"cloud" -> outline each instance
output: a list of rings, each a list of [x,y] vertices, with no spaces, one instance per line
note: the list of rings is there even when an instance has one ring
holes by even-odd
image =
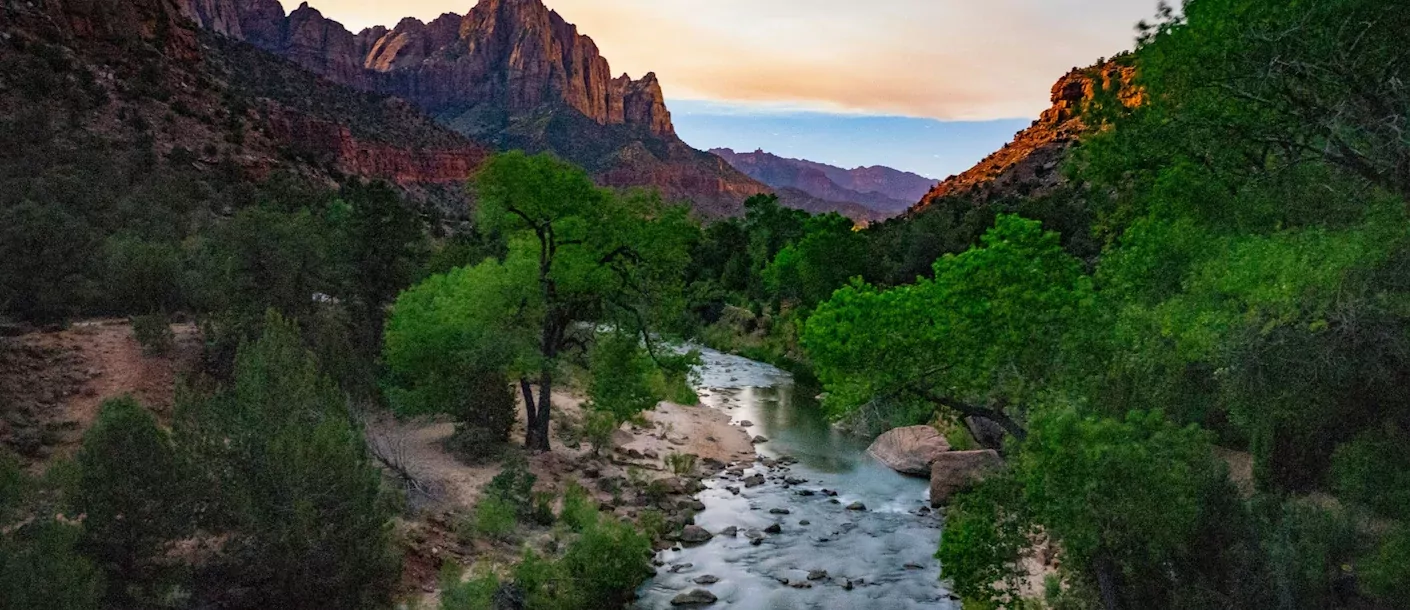
[[[544,0],[596,42],[617,73],[656,72],[670,98],[779,103],[822,109],[858,111],[947,119],[979,119],[1034,116],[1048,105],[1049,86],[1068,70],[1132,47],[1134,23],[1154,13],[1156,0],[764,0]],[[357,29],[376,24],[391,24],[408,15],[428,19],[445,12],[466,12],[472,0],[314,0],[320,11]],[[290,8],[300,0],[283,0]]]

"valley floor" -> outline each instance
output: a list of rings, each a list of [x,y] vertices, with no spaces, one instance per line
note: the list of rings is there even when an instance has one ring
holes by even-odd
[[[165,356],[144,355],[126,319],[96,319],[76,323],[66,329],[38,331],[0,339],[0,404],[6,405],[0,420],[0,442],[18,450],[35,473],[74,453],[105,400],[130,395],[152,410],[160,421],[168,423],[179,378],[200,366],[201,338],[195,324],[174,324],[175,348]],[[408,507],[396,525],[404,554],[402,597],[414,607],[437,607],[440,569],[449,560],[464,566],[479,564],[505,567],[519,558],[521,546],[467,539],[457,532],[479,499],[485,486],[503,469],[500,462],[469,465],[445,449],[455,425],[447,420],[431,418],[400,420],[379,413],[367,425],[369,444],[388,467],[388,477],[406,488]],[[596,457],[587,443],[575,440],[582,421],[582,398],[570,392],[554,393],[553,452],[529,456],[529,469],[537,478],[536,490],[560,496],[570,480],[591,490],[601,505],[621,517],[634,520],[639,509],[605,489],[641,487],[655,480],[666,480],[673,495],[684,499],[699,479],[675,477],[665,459],[675,453],[696,455],[706,470],[755,460],[754,448],[746,430],[731,424],[730,416],[713,408],[665,403],[646,415],[646,426],[625,426],[614,438],[615,451]],[[521,407],[510,443],[522,445],[526,419]],[[525,531],[527,544],[543,543],[551,535],[546,531]]]

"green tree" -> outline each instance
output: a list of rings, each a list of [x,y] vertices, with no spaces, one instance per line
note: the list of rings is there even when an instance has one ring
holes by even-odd
[[[533,450],[548,451],[553,382],[562,357],[592,339],[581,332],[582,325],[607,323],[636,332],[651,346],[651,329],[666,327],[682,311],[681,280],[688,259],[687,244],[698,231],[689,221],[683,207],[664,206],[656,196],[644,194],[621,196],[595,187],[584,171],[550,157],[510,153],[493,158],[475,179],[481,227],[506,235],[510,245],[504,262],[489,261],[462,275],[430,280],[421,297],[429,327],[440,326],[429,319],[454,320],[451,312],[468,307],[439,297],[438,293],[482,290],[463,283],[489,277],[498,290],[486,299],[491,303],[468,322],[450,321],[450,327],[460,329],[435,340],[453,344],[458,353],[478,353],[508,345],[510,371],[519,377],[528,421],[527,446]],[[400,302],[390,328],[395,331],[403,314]],[[525,336],[532,336],[532,350],[521,350]],[[433,356],[418,348],[405,349]]]
[[[795,302],[810,309],[830,297],[834,291],[846,285],[851,278],[867,275],[868,244],[864,235],[856,230],[852,221],[835,213],[809,218],[805,224],[804,235],[797,243],[784,247],[763,272],[764,286],[775,299]]]
[[[350,301],[359,348],[372,358],[379,352],[386,307],[403,290],[415,281],[428,251],[423,223],[389,184],[381,182],[345,186],[340,193],[340,200],[347,208],[345,215],[334,222],[339,240],[338,255],[345,261],[348,286],[343,290]]]
[[[130,397],[105,402],[93,427],[87,432],[77,458],[79,476],[71,501],[76,511],[84,516],[81,547],[106,573],[109,586],[108,599],[116,604],[145,603],[158,599],[174,574],[168,557],[169,545],[188,536],[198,524],[193,518],[201,501],[192,493],[190,474],[169,435],[158,427],[155,417]]]
[[[244,607],[367,608],[385,606],[399,575],[399,563],[390,548],[390,515],[381,495],[381,473],[370,461],[360,427],[354,424],[345,396],[320,374],[315,360],[302,344],[296,326],[272,312],[265,321],[263,337],[240,348],[233,386],[210,397],[189,399],[178,407],[179,441],[185,443],[203,469],[200,481],[209,487],[199,492],[217,500],[212,531],[227,537],[221,559],[204,574],[203,593],[214,594],[236,583],[247,591]]]
[[[99,608],[103,593],[102,573],[78,551],[82,527],[62,517],[62,506],[55,506],[50,499],[56,491],[51,481],[37,480],[23,471],[18,461],[0,449],[0,608],[52,608],[56,610],[91,610]]]
[[[807,320],[802,340],[828,392],[826,405],[838,416],[881,402],[900,402],[942,408],[958,415],[992,420],[1016,438],[1024,438],[1023,415],[1046,387],[1078,363],[1080,330],[1094,318],[1092,285],[1080,263],[1062,251],[1056,234],[1043,232],[1038,223],[1003,215],[984,239],[984,246],[956,256],[947,256],[936,263],[936,279],[883,291],[860,283],[838,291]]]

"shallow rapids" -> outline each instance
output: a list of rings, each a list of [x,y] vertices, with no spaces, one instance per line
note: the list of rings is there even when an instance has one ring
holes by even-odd
[[[707,589],[719,599],[712,607],[748,610],[959,608],[939,581],[939,565],[933,557],[940,537],[941,519],[928,511],[926,480],[899,475],[866,455],[867,441],[833,430],[811,396],[799,396],[789,375],[775,367],[705,349],[698,385],[703,405],[728,412],[736,423],[749,422],[748,434],[768,439],[757,446],[761,460],[705,481],[708,488],[697,496],[707,508],[696,516],[696,523],[715,535],[708,543],[658,553],[658,575],[641,588],[638,608],[669,608],[672,599],[686,590]],[[763,484],[748,488],[746,479],[763,474]],[[721,535],[732,527],[737,535]]]

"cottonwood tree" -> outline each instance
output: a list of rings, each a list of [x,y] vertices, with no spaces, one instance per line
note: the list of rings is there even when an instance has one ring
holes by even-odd
[[[652,333],[684,310],[681,285],[688,259],[687,245],[698,232],[683,207],[664,205],[655,194],[619,194],[596,187],[583,170],[547,155],[530,156],[515,152],[493,157],[471,184],[479,202],[478,219],[482,229],[505,235],[509,245],[506,257],[429,279],[400,298],[388,325],[387,360],[397,384],[405,390],[449,395],[444,389],[461,377],[503,371],[518,381],[527,417],[526,447],[539,451],[548,451],[553,384],[564,357],[585,352],[599,324],[639,334],[649,351],[657,353]]]
[[[983,247],[943,258],[935,264],[935,279],[883,291],[861,282],[838,290],[807,322],[802,341],[827,391],[826,406],[839,418],[878,401],[942,410],[953,415],[990,420],[1019,440],[1027,435],[1022,421],[1041,388],[1075,363],[1074,328],[1088,319],[1093,299],[1092,286],[1080,263],[1062,250],[1057,234],[1043,231],[1039,223],[1014,216],[1000,216],[995,227],[983,237]]]

